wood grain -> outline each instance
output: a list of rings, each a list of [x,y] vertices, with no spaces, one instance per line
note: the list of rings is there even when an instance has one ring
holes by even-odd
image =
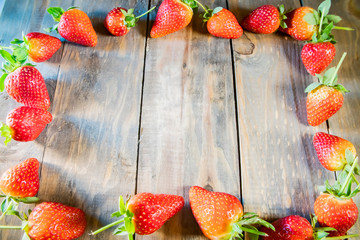
[[[140,144],[137,192],[149,191],[155,193],[163,193],[183,195],[187,205],[170,221],[157,232],[149,236],[137,236],[136,239],[205,239],[193,218],[188,202],[188,191],[191,186],[198,185],[211,190],[226,192],[240,197],[239,168],[233,81],[230,41],[210,36],[199,18],[195,14],[192,23],[184,29],[159,39],[148,39],[141,124],[142,131]],[[222,1],[214,1],[209,7],[221,6],[226,7]],[[161,1],[153,1],[152,5],[159,5]]]
[[[317,185],[322,184],[325,177],[334,176],[324,171],[317,160],[315,151],[312,145],[312,136],[317,131],[326,130],[325,124],[317,128],[309,127],[306,120],[306,95],[303,90],[314,80],[306,71],[302,64],[300,57],[302,43],[280,33],[264,35],[245,32],[244,37],[233,41],[236,83],[236,89],[241,160],[241,188],[245,210],[258,213],[268,220],[272,220],[294,214],[309,218],[314,201],[317,195]],[[294,8],[299,7],[299,1],[244,1],[230,0],[230,9],[241,19],[254,9],[264,4],[272,4],[276,6],[284,3],[286,8]]]
[[[339,78],[338,82],[344,85],[344,86],[351,91],[344,96],[344,103],[341,109],[332,117],[328,120],[329,124],[329,133],[346,139],[352,142],[355,146],[358,152],[360,151],[360,121],[358,114],[360,111],[360,85],[359,81],[360,71],[359,67],[360,63],[359,57],[360,53],[359,45],[360,33],[360,5],[358,1],[348,0],[344,1],[332,1],[332,6],[330,10],[330,14],[335,14],[340,16],[343,20],[335,25],[350,27],[354,29],[354,31],[348,31],[334,30],[333,33],[337,42],[336,47],[337,52],[335,58],[330,66],[336,66],[344,52],[348,53],[338,73]],[[349,232],[350,233],[360,233],[360,221],[359,218],[357,222]],[[316,9],[317,7],[322,1],[305,1],[304,3]],[[360,207],[360,197],[356,196],[354,200],[358,207]]]

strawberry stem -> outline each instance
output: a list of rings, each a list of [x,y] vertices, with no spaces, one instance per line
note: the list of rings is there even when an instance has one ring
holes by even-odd
[[[356,178],[354,174],[351,175],[354,181],[358,186],[359,184],[359,182]]]
[[[338,195],[341,196],[341,195],[344,191],[348,185],[353,174],[353,172],[357,164],[358,160],[358,158],[356,158],[352,165],[352,166],[346,178],[345,183],[342,187]]]
[[[347,53],[345,52],[344,52],[339,62],[333,75],[330,81],[329,81],[331,86],[335,85],[334,84],[334,80],[336,79],[337,73],[341,65],[344,60],[345,56],[346,58]]]
[[[204,9],[205,13],[208,13],[208,11],[199,1],[195,0],[194,1],[198,4]]]
[[[342,239],[356,237],[360,235],[356,234],[351,234],[353,235],[340,236],[332,237],[328,237],[324,238],[324,240],[337,239]]]
[[[350,31],[354,31],[354,29],[353,28],[345,27],[334,26],[333,29],[342,30]]]
[[[105,226],[95,231],[90,233],[90,235],[95,235],[114,226],[119,224],[125,221],[125,218],[124,218],[122,219],[121,219]]]
[[[0,229],[9,229],[22,230],[22,226],[12,226],[0,225]]]
[[[321,12],[321,15],[319,27],[318,32],[320,36],[322,28],[322,27],[324,15],[324,11],[325,7],[324,7]]]
[[[138,19],[152,11],[157,7],[155,6],[151,8],[151,9],[144,13],[139,16],[138,16],[134,19],[138,20]]]

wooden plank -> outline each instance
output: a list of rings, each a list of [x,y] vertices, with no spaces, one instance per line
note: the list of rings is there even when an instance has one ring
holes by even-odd
[[[317,160],[315,151],[312,145],[312,138],[314,133],[321,130],[326,130],[326,123],[316,128],[308,126],[306,118],[306,95],[303,89],[314,80],[306,71],[302,65],[300,56],[302,43],[280,33],[268,35],[262,35],[245,32],[245,36],[233,42],[235,69],[238,118],[241,161],[241,187],[244,205],[246,211],[256,212],[269,221],[293,214],[297,214],[308,218],[313,208],[313,204],[317,195],[317,185],[322,184],[325,176],[333,176],[325,171]],[[256,8],[264,4],[272,4],[276,6],[284,3],[286,8],[295,8],[300,6],[298,1],[246,1],[230,0],[230,9],[242,18]]]
[[[87,215],[88,225],[86,232],[99,228],[113,221],[109,215],[118,209],[118,199],[119,195],[133,194],[135,189],[136,168],[139,118],[145,47],[146,22],[142,21],[124,37],[116,37],[109,34],[103,25],[106,14],[115,7],[121,6],[127,8],[136,7],[136,14],[146,11],[148,4],[148,0],[130,1],[100,1],[92,2],[79,0],[72,4],[72,1],[58,2],[60,6],[66,8],[73,5],[77,6],[90,16],[98,36],[98,45],[94,48],[89,48],[66,42],[59,72],[58,82],[54,96],[53,112],[55,119],[47,131],[48,139],[44,156],[44,162],[40,192],[41,199],[48,201],[57,201],[83,209]],[[112,231],[106,231],[93,239],[118,239],[112,235]],[[88,239],[87,233],[78,239]]]
[[[38,1],[34,2],[30,1],[25,1],[20,9],[15,1],[5,1],[0,19],[0,26],[2,30],[0,33],[0,44],[4,46],[8,46],[13,38],[21,38],[22,32],[26,33],[36,31],[41,31],[44,27],[49,26],[50,22],[45,17],[45,10],[47,6],[44,2]],[[0,150],[0,172],[3,173],[7,168],[11,167],[28,158],[33,157],[37,158],[42,163],[46,138],[45,129],[44,132],[33,142],[22,143],[13,141],[5,147],[1,139]],[[61,58],[62,48],[49,60],[45,63],[37,64],[37,68],[42,74],[45,80],[49,93],[51,101],[53,100],[53,94],[55,90],[57,76],[58,72],[59,62]],[[0,103],[2,107],[0,109],[0,118],[2,122],[5,122],[6,116],[11,110],[20,105],[10,98],[6,92],[0,93]],[[22,235],[19,231],[0,231],[0,239],[20,239]],[[13,225],[18,225],[19,221],[13,217],[9,217],[0,223],[2,224]],[[23,209],[32,208],[34,205],[26,205]]]
[[[348,31],[334,30],[335,40],[337,41],[336,48],[336,57],[330,66],[336,66],[344,52],[348,52],[339,72],[339,82],[345,86],[351,91],[344,95],[344,103],[342,107],[333,117],[329,119],[329,131],[330,133],[346,139],[352,142],[355,146],[358,152],[360,152],[360,123],[359,119],[360,107],[360,85],[359,80],[360,70],[358,67],[360,64],[359,56],[360,52],[359,46],[360,28],[360,21],[359,17],[360,3],[359,1],[332,1],[332,6],[330,10],[331,15],[332,13],[338,15],[344,20],[336,25],[350,27],[354,29],[354,31]],[[317,7],[322,1],[304,1],[304,3],[316,9]],[[357,224],[348,232],[353,233],[359,233],[360,225],[360,220],[358,219]],[[360,207],[360,197],[356,196],[354,199],[358,207]]]
[[[176,194],[184,196],[186,203],[184,209],[162,228],[154,234],[147,236],[137,236],[136,239],[205,239],[195,221],[188,203],[188,189],[195,184],[216,191],[223,191],[240,197],[239,166],[236,123],[230,41],[210,36],[202,26],[201,20],[195,15],[191,24],[185,29],[159,39],[148,39],[145,75],[141,126],[142,130],[139,157],[137,192],[146,192]],[[226,6],[224,1],[214,1],[210,7]],[[152,1],[152,5],[159,5],[161,1]],[[152,19],[156,18],[154,12]]]

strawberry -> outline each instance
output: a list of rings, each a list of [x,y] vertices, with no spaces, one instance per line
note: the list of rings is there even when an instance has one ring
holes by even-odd
[[[114,235],[124,235],[124,232],[128,234],[129,239],[133,239],[133,234],[136,233],[142,235],[147,235],[152,233],[159,229],[164,223],[184,207],[184,201],[183,197],[175,195],[143,193],[140,193],[130,198],[126,205],[121,195],[119,203],[120,208],[118,212],[113,213],[112,217],[125,217],[90,234],[95,235],[115,225],[120,224],[120,226],[115,230]]]
[[[29,158],[22,162],[7,170],[2,176],[0,180],[0,188],[3,193],[10,196],[23,198],[28,197],[32,197],[36,195],[38,191],[39,187],[39,172],[38,174],[39,166],[39,161],[35,158]]]
[[[314,135],[313,144],[317,153],[318,158],[320,162],[324,167],[330,171],[338,171],[343,170],[346,164],[348,164],[346,157],[346,150],[348,149],[354,155],[356,155],[356,149],[352,143],[342,138],[322,132],[319,132]]]
[[[338,111],[341,107],[343,103],[343,97],[342,92],[349,92],[345,87],[340,84],[337,84],[337,72],[340,66],[346,55],[346,53],[344,53],[337,67],[330,68],[323,76],[319,75],[315,75],[319,78],[320,82],[315,82],[308,86],[304,91],[308,93],[306,102],[307,116],[308,122],[311,126],[315,126],[319,125],[328,119]]]
[[[24,36],[22,40],[18,39],[14,39],[11,43],[19,46],[14,47],[14,51],[18,51],[27,56],[29,56],[30,60],[37,62],[43,62],[51,58],[54,53],[61,47],[61,42],[58,38],[42,33],[36,32],[32,32]]]
[[[205,13],[201,15],[204,22],[207,22],[207,28],[210,34],[214,36],[229,39],[236,39],[242,36],[244,30],[242,29],[233,13],[228,10],[221,7],[218,7],[213,10],[205,7],[198,2],[201,7],[205,10]]]
[[[82,45],[91,47],[95,47],[97,43],[97,36],[89,18],[86,13],[80,10],[73,7],[65,11],[59,7],[52,7],[47,9],[48,12],[58,24],[47,30],[52,31],[56,30],[63,38],[69,41]]]
[[[158,10],[154,24],[149,35],[153,38],[159,38],[182,29],[184,28],[191,22],[193,14],[193,8],[196,8],[198,6],[194,0],[163,0]]]
[[[287,28],[285,23],[283,20],[287,18],[284,14],[284,5],[279,6],[279,9],[272,5],[264,5],[257,8],[242,20],[241,25],[244,28],[249,31],[256,33],[269,34],[275,32],[280,26],[280,24],[283,28]]]
[[[52,115],[48,112],[44,110],[37,108],[23,106],[13,109],[7,116],[6,121],[7,125],[3,124],[0,128],[1,136],[6,137],[5,144],[7,144],[12,139],[23,142],[32,141],[36,139],[40,134],[48,123],[52,122]]]
[[[358,216],[358,209],[353,200],[351,199],[344,199],[338,198],[330,194],[324,193],[319,196],[316,200],[314,204],[314,210],[319,222],[321,226],[334,228],[339,232],[331,234],[331,236],[342,236],[354,225],[357,220]]]
[[[35,68],[31,66],[24,66],[17,69],[13,72],[8,75],[5,80],[5,88],[8,94],[16,101],[30,107],[40,108],[44,110],[48,109],[50,105],[50,101],[48,93],[45,82],[40,72]]]
[[[257,230],[252,224],[260,224],[265,226],[274,230],[273,226],[260,218],[256,214],[250,213],[244,214],[242,205],[238,199],[234,196],[226,193],[218,192],[211,192],[197,186],[190,187],[189,195],[190,205],[195,218],[205,236],[210,239],[233,239],[237,238],[242,239],[244,231],[251,229],[251,233],[264,236],[266,234]]]
[[[311,225],[308,220],[300,216],[296,215],[292,215],[277,220],[271,223],[275,228],[275,232],[267,228],[262,227],[261,230],[269,236],[263,236],[262,239],[267,240],[280,240],[278,239],[285,240],[313,240],[313,229]]]
[[[135,27],[136,24],[141,17],[152,11],[152,10],[156,8],[154,7],[148,11],[137,17],[135,17],[134,13],[133,15],[134,9],[130,9],[128,10],[124,8],[119,7],[112,9],[107,15],[105,19],[104,25],[112,35],[119,36],[123,36],[127,34],[132,27]]]
[[[332,61],[334,59],[336,50],[334,45],[330,42],[321,42],[319,43],[309,43],[305,45],[302,49],[301,55],[302,61],[304,65],[307,70],[311,75],[315,76],[315,74],[319,74],[324,71],[327,67]]]

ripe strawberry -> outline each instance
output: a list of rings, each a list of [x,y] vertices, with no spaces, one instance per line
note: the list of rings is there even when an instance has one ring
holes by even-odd
[[[5,80],[5,88],[8,94],[16,101],[30,107],[40,108],[44,110],[48,109],[50,105],[50,101],[48,93],[45,82],[40,72],[35,68],[31,66],[24,66],[17,69],[13,72],[8,75]]]
[[[265,221],[258,218],[256,214],[250,213],[244,214],[242,206],[239,200],[234,196],[226,193],[218,192],[211,192],[197,186],[190,187],[189,195],[190,205],[195,218],[205,236],[210,239],[233,239],[237,238],[242,239],[243,233],[247,229],[251,228],[252,233],[265,236],[265,234],[256,230],[256,228],[249,225],[256,224],[261,224],[274,230],[273,226]]]
[[[329,227],[334,228],[339,232],[330,235],[335,236],[341,234],[345,234],[355,223],[358,217],[358,209],[352,199],[344,199],[338,198],[330,194],[325,193],[320,195],[316,200],[314,204],[314,209],[316,217],[317,216],[319,224],[324,227]]]
[[[40,134],[48,123],[52,122],[52,115],[48,112],[44,110],[37,108],[23,106],[15,109],[10,112],[7,116],[6,122],[7,126],[3,124],[0,128],[1,136],[6,137],[5,144],[7,144],[12,139],[23,142],[32,141],[36,139]]]
[[[33,240],[58,239],[64,240],[68,240],[75,239],[79,237],[84,233],[86,226],[86,222],[85,213],[80,209],[53,202],[43,202],[35,207],[29,216],[28,221],[28,226],[27,233],[29,237]]]
[[[52,31],[56,30],[62,37],[71,42],[86,46],[95,47],[97,43],[97,36],[89,18],[86,13],[78,9],[70,8],[66,11],[59,7],[52,7],[47,9],[48,12],[58,24],[47,30]]]
[[[154,24],[149,35],[153,38],[157,38],[162,37],[168,34],[175,32],[184,28],[191,22],[193,14],[193,10],[197,5],[194,0],[163,0],[158,10]]]
[[[105,26],[112,35],[119,36],[123,36],[127,34],[132,27],[135,27],[136,24],[141,17],[147,14],[156,8],[154,7],[148,11],[137,17],[135,17],[134,13],[133,15],[134,9],[130,9],[128,10],[124,8],[119,7],[112,9],[107,15],[104,24]]]
[[[316,126],[322,123],[328,119],[340,109],[343,103],[343,92],[348,92],[348,90],[340,84],[337,84],[337,72],[340,66],[346,55],[345,52],[336,68],[330,68],[323,76],[317,75],[320,81],[312,84],[307,87],[305,91],[308,93],[306,102],[307,114],[308,123],[312,126]]]
[[[39,161],[34,158],[29,158],[22,162],[7,170],[2,176],[0,180],[0,188],[3,193],[10,196],[23,198],[28,197],[32,197],[36,195],[38,191],[39,187],[39,175],[38,171],[39,167]]]
[[[319,132],[314,135],[313,144],[317,153],[318,158],[321,164],[327,169],[331,171],[338,171],[343,170],[346,164],[348,164],[346,157],[346,150],[349,149],[355,157],[356,153],[356,149],[352,143],[342,138],[322,132]]]
[[[275,227],[275,231],[262,227],[260,230],[269,235],[267,236],[263,236],[262,239],[267,240],[313,240],[313,229],[311,225],[308,220],[300,216],[296,215],[292,215],[277,220],[271,223]]]
[[[43,62],[51,58],[56,51],[61,47],[61,42],[58,38],[42,33],[36,32],[32,32],[24,36],[22,40],[18,39],[14,39],[11,43],[19,46],[14,47],[14,51],[22,51],[22,53],[29,57],[31,61],[38,62]]]
[[[286,14],[285,25],[286,23],[287,28],[283,28],[281,27],[280,26],[279,31],[283,32],[298,40],[311,40],[314,33],[318,30],[318,26],[314,24],[310,24],[304,19],[305,15],[309,13],[313,13],[315,11],[313,8],[309,7],[300,7]]]
[[[120,197],[120,207],[119,211],[114,213],[112,216],[118,217],[125,216],[125,217],[96,231],[91,233],[91,235],[95,235],[110,227],[121,223],[121,225],[115,230],[114,235],[122,235],[127,232],[129,239],[133,239],[133,234],[136,233],[142,235],[147,235],[152,233],[159,229],[164,223],[184,207],[184,201],[183,197],[175,195],[158,194],[144,193],[140,193],[130,198],[126,206],[122,197]]]
[[[257,8],[242,20],[241,25],[244,28],[249,31],[256,33],[269,34],[274,32],[282,25],[283,28],[286,28],[286,24],[282,21],[287,18],[284,14],[284,5],[280,5],[279,9],[272,5],[264,5]]]
[[[315,74],[319,74],[324,71],[327,67],[332,61],[334,59],[336,50],[334,45],[330,42],[321,42],[319,43],[309,43],[304,46],[301,53],[302,62],[307,70],[311,75],[315,76]]]
[[[244,30],[242,29],[233,13],[228,10],[221,7],[218,7],[213,10],[206,8],[201,5],[205,11],[205,12],[202,16],[204,22],[207,22],[207,28],[210,34],[214,36],[229,39],[236,39],[242,36]]]

